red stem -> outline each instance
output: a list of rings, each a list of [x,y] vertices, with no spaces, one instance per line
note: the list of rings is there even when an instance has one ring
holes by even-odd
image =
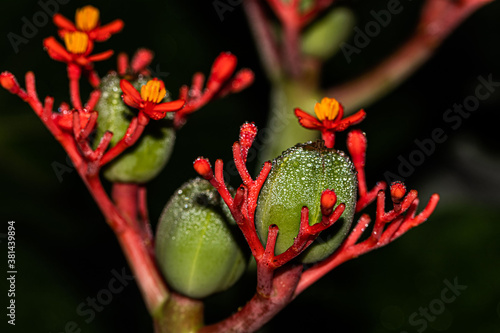
[[[460,23],[477,9],[492,0],[463,0],[459,1],[447,0],[427,0],[424,6],[421,20],[416,32],[407,42],[384,61],[373,69],[355,80],[327,89],[324,95],[335,97],[349,107],[348,112],[350,113],[373,102],[396,87],[432,56],[435,50],[454,29]]]
[[[151,225],[149,221],[149,217],[147,205],[147,188],[143,185],[139,185],[138,192],[138,203],[139,217],[139,221],[141,228],[143,234],[142,235],[144,241],[150,252],[151,256],[154,256],[154,251],[153,234]]]
[[[138,190],[139,186],[135,183],[113,183],[112,190],[112,197],[115,204],[118,210],[121,214],[127,221],[129,226],[133,228],[138,231],[140,230],[138,220],[137,218],[138,214]]]
[[[79,114],[75,113],[73,117],[74,125],[72,132],[63,131],[57,126],[52,117],[53,98],[47,97],[45,101],[45,106],[42,106],[37,96],[35,86],[35,79],[33,73],[27,72],[26,77],[27,92],[21,89],[15,93],[30,105],[44,124],[66,151],[78,173],[103,214],[107,223],[115,233],[128,260],[136,278],[150,313],[154,315],[161,307],[169,296],[169,292],[162,277],[157,268],[154,258],[151,254],[148,245],[136,228],[131,227],[127,220],[109,198],[103,187],[98,175],[100,168],[98,163],[100,155],[109,139],[109,132],[105,135],[100,145],[88,160],[84,157],[79,149],[77,138],[81,140],[88,135],[89,128],[95,120],[95,114],[91,115],[87,128],[81,129]],[[124,201],[134,201],[128,197],[124,199],[114,191],[121,211],[130,217],[134,215],[134,209],[125,205]],[[72,74],[76,72],[68,69]]]
[[[82,104],[81,100],[80,95],[79,81],[81,76],[81,68],[75,64],[69,63],[67,69],[69,79],[70,97],[71,102],[74,108],[78,110],[82,110]]]
[[[120,243],[124,253],[135,276],[150,314],[153,315],[157,312],[168,298],[169,293],[162,276],[157,267],[153,257],[151,257],[147,246],[141,236],[133,229],[128,228],[121,233],[117,233],[117,237]]]
[[[332,149],[334,147],[335,141],[335,132],[327,131],[326,130],[321,132],[322,139],[323,139],[325,143],[325,147],[328,148]]]
[[[269,77],[273,78],[279,76],[281,69],[281,63],[276,44],[276,41],[271,31],[272,31],[271,25],[264,13],[260,0],[245,0],[243,3],[249,24],[253,33],[254,39],[257,45],[257,49],[260,55],[260,58]]]
[[[140,112],[138,118],[133,118],[129,125],[125,134],[119,142],[105,153],[100,163],[101,167],[114,159],[135,143],[141,136],[148,122],[148,118]]]
[[[255,331],[261,327],[271,319],[291,301],[293,293],[301,275],[302,269],[302,265],[289,267],[282,271],[277,271],[273,280],[273,291],[269,297],[264,297],[258,293],[243,307],[237,312],[230,317],[218,323],[212,325],[208,325],[200,329],[197,333],[242,332],[251,332]]]
[[[360,243],[356,244],[370,222],[369,216],[365,214],[360,217],[356,226],[338,250],[325,260],[318,263],[304,272],[293,296],[296,297],[304,290],[330,271],[344,262],[386,245],[399,237],[410,229],[417,226],[425,221],[434,210],[440,197],[436,194],[431,197],[427,205],[421,213],[415,217],[415,213],[418,203],[415,190],[410,192],[403,202],[399,215],[394,215],[392,211],[385,213],[384,208],[385,195],[381,192],[379,193],[377,203],[376,221],[372,233],[369,238]],[[392,218],[392,220],[387,220],[383,218]],[[386,223],[389,226],[384,230]],[[406,211],[405,215],[402,214]]]
[[[283,52],[283,56],[288,69],[289,75],[294,78],[299,78],[301,73],[302,67],[300,45],[300,33],[301,29],[299,25],[284,22],[283,32],[284,36]]]

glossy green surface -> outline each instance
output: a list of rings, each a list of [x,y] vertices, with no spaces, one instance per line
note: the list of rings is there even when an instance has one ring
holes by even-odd
[[[169,201],[160,218],[156,235],[156,254],[159,265],[170,287],[183,294],[195,298],[202,298],[230,287],[239,279],[245,269],[247,260],[240,245],[241,235],[229,211],[217,192],[208,181],[198,178],[184,184]]]
[[[275,254],[281,254],[293,244],[294,238],[298,234],[302,207],[306,205],[309,209],[309,224],[313,225],[320,222],[322,217],[321,213],[320,202],[322,192],[327,189],[333,189],[337,196],[336,206],[344,202],[347,207],[340,218],[332,227],[321,233],[317,240],[299,257],[302,262],[309,263],[324,259],[338,247],[349,231],[355,209],[357,186],[357,182],[352,164],[343,152],[322,148],[318,142],[313,143],[299,144],[289,149],[273,161],[273,167],[261,191],[256,212],[256,226],[259,236],[263,242],[267,239],[268,225],[275,224],[279,227],[279,231],[275,250]]]

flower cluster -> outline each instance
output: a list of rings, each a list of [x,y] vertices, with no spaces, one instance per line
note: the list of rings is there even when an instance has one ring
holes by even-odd
[[[105,60],[111,57],[114,52],[110,50],[102,53],[91,55],[94,47],[94,42],[99,42],[106,41],[112,35],[121,31],[124,25],[123,21],[117,20],[103,26],[100,25],[99,10],[94,7],[89,5],[77,10],[74,23],[60,14],[55,14],[53,18],[54,24],[59,28],[58,32],[60,37],[64,40],[65,48],[53,37],[46,38],[44,41],[44,46],[47,50],[50,57],[57,61],[61,61],[70,64],[75,64],[82,66],[86,69],[91,69],[93,62]]]

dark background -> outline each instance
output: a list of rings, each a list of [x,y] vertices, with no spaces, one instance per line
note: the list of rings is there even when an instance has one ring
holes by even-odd
[[[494,2],[476,13],[456,30],[439,48],[433,58],[399,88],[366,109],[369,116],[359,127],[367,132],[369,143],[367,169],[369,187],[382,178],[386,171],[397,172],[399,155],[406,159],[417,147],[413,141],[429,138],[433,129],[442,127],[448,138],[405,180],[408,186],[419,190],[422,203],[434,192],[441,193],[441,202],[428,222],[387,247],[340,266],[308,290],[261,330],[265,332],[289,331],[342,332],[416,332],[424,326],[409,324],[409,317],[420,309],[438,304],[447,279],[468,287],[419,332],[500,332],[499,204],[500,162],[497,113],[500,105],[500,91],[496,91],[455,131],[442,119],[444,111],[474,94],[480,76],[492,75],[494,81],[500,81],[499,61],[500,5]],[[7,220],[16,220],[16,262],[18,271],[16,289],[16,326],[7,329],[13,332],[64,332],[66,323],[73,320],[83,332],[152,332],[151,322],[135,283],[130,284],[88,322],[75,312],[78,306],[107,287],[115,271],[129,270],[113,234],[75,172],[64,173],[60,182],[54,171],[54,164],[65,164],[66,155],[29,107],[3,90],[0,94],[0,199],[1,233],[7,233]],[[239,66],[252,68],[256,74],[255,84],[244,92],[212,103],[194,115],[180,133],[171,161],[161,175],[149,185],[150,213],[153,223],[171,194],[186,180],[195,176],[190,164],[199,155],[230,160],[231,145],[237,138],[239,125],[248,119],[264,127],[269,103],[269,84],[260,66],[241,6],[236,6],[220,20],[211,1],[144,1],[124,2],[93,2],[100,9],[103,24],[119,17],[126,21],[125,29],[106,43],[96,45],[96,52],[111,49],[132,53],[137,47],[148,47],[157,53],[151,68],[169,74],[161,77],[173,94],[196,71],[208,73],[213,59],[222,51],[230,51],[238,56]],[[42,47],[42,39],[57,32],[49,22],[15,52],[6,36],[10,32],[20,35],[24,16],[29,20],[41,9],[37,1],[1,2],[0,39],[0,70],[10,70],[24,84],[23,73],[32,69],[37,75],[39,96],[54,95],[57,104],[68,99],[64,64],[51,61]],[[326,64],[324,72],[325,86],[341,82],[371,67],[397,47],[415,28],[420,3],[404,2],[405,9],[348,65],[341,53]],[[245,279],[230,291],[210,298],[207,303],[207,321],[212,322],[225,317],[248,299],[253,291],[252,279]],[[371,19],[369,11],[386,8],[386,1],[343,2],[357,13],[359,28]],[[61,13],[73,20],[75,9],[88,4],[75,1],[60,6]],[[114,66],[114,59],[96,65],[101,75]],[[2,282],[1,308],[5,309],[7,284]],[[6,240],[1,238],[2,257],[2,271],[6,260]],[[233,176],[231,183],[237,186],[239,181]],[[8,320],[2,312],[2,326]]]

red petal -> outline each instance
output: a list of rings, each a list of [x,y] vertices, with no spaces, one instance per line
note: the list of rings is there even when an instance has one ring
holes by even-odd
[[[333,121],[333,122],[337,123],[335,122],[340,122],[344,115],[344,110],[343,105],[339,103],[339,111],[337,115]]]
[[[139,104],[129,95],[124,94],[123,96],[122,94],[122,98],[125,104],[129,105],[129,106],[134,108],[138,108]]]
[[[123,79],[121,80],[120,81],[120,87],[124,94],[123,97],[124,102],[129,105],[133,107],[137,107],[137,106],[142,100],[140,93],[136,90],[130,82],[124,79]]]
[[[119,20],[112,21],[112,22],[102,26],[95,29],[90,33],[90,37],[95,40],[98,41],[104,41],[108,39],[111,35],[119,32],[123,29],[124,25],[124,21],[117,19]]]
[[[153,111],[158,112],[168,112],[175,111],[179,110],[184,106],[185,102],[184,100],[174,100],[176,101],[161,103],[154,106]]]
[[[295,114],[298,118],[300,124],[304,127],[310,129],[319,129],[323,127],[323,124],[317,119],[311,115],[297,108],[294,112],[295,112]]]
[[[49,54],[49,56],[55,60],[59,61],[68,62],[72,61],[72,56],[62,45],[58,43],[54,37],[49,37],[45,39],[44,38],[43,44]]]
[[[100,61],[105,60],[109,58],[114,54],[113,50],[110,50],[97,54],[92,55],[86,58],[91,62]]]
[[[73,22],[72,22],[61,14],[55,14],[53,17],[53,23],[60,29],[66,30],[69,31],[75,31],[77,30]]]
[[[335,129],[337,131],[341,131],[345,130],[349,126],[357,124],[363,120],[366,116],[366,112],[362,109],[356,113],[342,120]]]

